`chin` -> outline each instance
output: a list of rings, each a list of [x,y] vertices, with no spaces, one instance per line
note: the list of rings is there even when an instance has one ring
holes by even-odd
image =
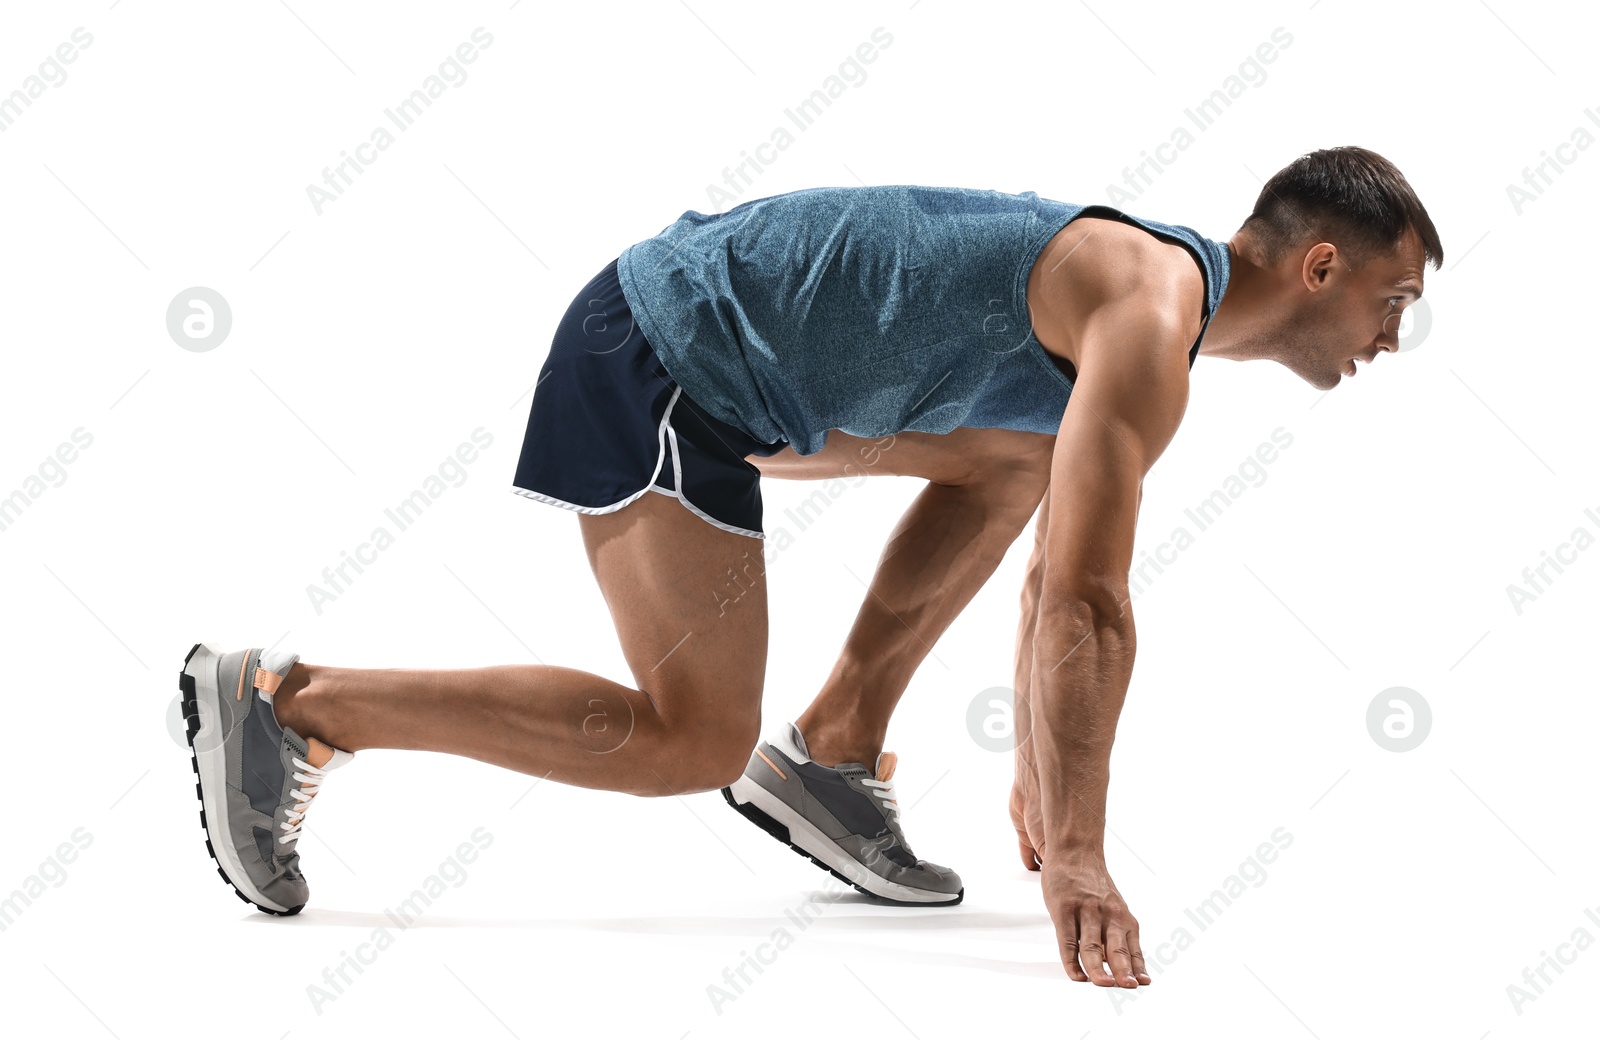
[[[1278,358],[1279,363],[1288,368],[1307,383],[1320,390],[1326,391],[1338,386],[1342,382],[1343,376],[1342,371],[1336,368],[1332,371],[1325,369],[1308,370],[1300,364],[1292,364],[1286,360]]]

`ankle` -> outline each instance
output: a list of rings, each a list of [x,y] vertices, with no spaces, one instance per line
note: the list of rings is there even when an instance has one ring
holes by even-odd
[[[854,720],[845,720],[840,723],[830,723],[821,719],[807,719],[803,717],[795,723],[804,738],[807,751],[812,760],[820,765],[834,767],[846,762],[858,762],[872,768],[882,750],[884,735],[883,731],[869,731]]]
[[[293,730],[302,737],[313,737],[322,740],[312,717],[315,713],[319,690],[315,680],[315,666],[309,666],[301,662],[296,662],[284,677],[272,699],[273,714],[279,725]]]

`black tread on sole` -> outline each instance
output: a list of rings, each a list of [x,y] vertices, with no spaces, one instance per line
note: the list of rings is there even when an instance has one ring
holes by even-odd
[[[935,903],[898,900],[882,896],[872,892],[853,881],[790,840],[790,833],[788,828],[752,803],[738,803],[729,786],[720,790],[730,806],[765,832],[817,866],[876,902],[898,906],[921,907],[953,906],[962,902],[964,895],[964,886],[952,901]]]
[[[187,738],[191,751],[191,764],[196,776],[196,792],[201,801],[200,820],[207,851],[217,868],[218,873],[240,899],[264,913],[276,916],[292,916],[299,913],[303,905],[284,911],[263,906],[251,899],[237,887],[222,867],[210,840],[205,811],[197,754],[194,748],[194,740],[200,728],[200,724],[194,678],[186,672],[187,665],[202,644],[196,643],[185,657],[179,677],[179,683],[183,710],[187,727]]]

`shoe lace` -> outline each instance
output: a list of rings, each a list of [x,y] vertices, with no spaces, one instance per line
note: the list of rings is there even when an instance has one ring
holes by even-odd
[[[900,812],[892,779],[888,781],[881,781],[874,778],[862,778],[861,783],[872,791],[874,795],[883,801],[883,807],[888,814],[890,824],[898,822]]]
[[[327,773],[298,758],[293,758],[293,765],[304,772],[297,771],[292,774],[293,778],[302,782],[302,787],[292,788],[290,792],[297,804],[286,812],[287,820],[279,826],[286,832],[278,838],[279,843],[295,842],[302,834],[302,823],[310,804],[319,792],[322,781],[326,779]]]

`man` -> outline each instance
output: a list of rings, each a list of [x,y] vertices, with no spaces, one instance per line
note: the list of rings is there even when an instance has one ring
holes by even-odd
[[[1016,662],[1018,745],[1011,809],[1025,865],[1038,870],[1068,975],[1103,986],[1147,984],[1137,925],[1106,869],[1103,840],[1110,751],[1135,652],[1127,586],[1143,480],[1180,425],[1195,356],[1275,359],[1323,390],[1396,345],[1398,320],[1443,252],[1430,218],[1398,170],[1374,152],[1348,146],[1306,154],[1268,181],[1247,221],[1227,244],[1111,209],[987,191],[906,186],[810,189],[744,203],[718,216],[689,212],[654,237],[631,246],[583,288],[562,321],[539,379],[514,486],[520,494],[574,510],[637,688],[562,666],[512,665],[450,671],[358,670],[306,664],[288,651],[192,649],[181,674],[209,844],[223,875],[244,899],[271,913],[296,913],[308,894],[294,849],[305,811],[329,773],[362,748],[424,749],[459,754],[566,783],[652,796],[718,789],[749,819],[863,890],[901,903],[950,904],[965,894],[959,875],[910,853],[893,791],[894,756],[881,750],[890,716],[912,673],[1037,510],[1039,517],[1023,594]],[[913,474],[929,481],[893,531],[838,661],[814,704],[770,741],[758,743],[767,636],[759,477],[815,479],[864,473]]]

